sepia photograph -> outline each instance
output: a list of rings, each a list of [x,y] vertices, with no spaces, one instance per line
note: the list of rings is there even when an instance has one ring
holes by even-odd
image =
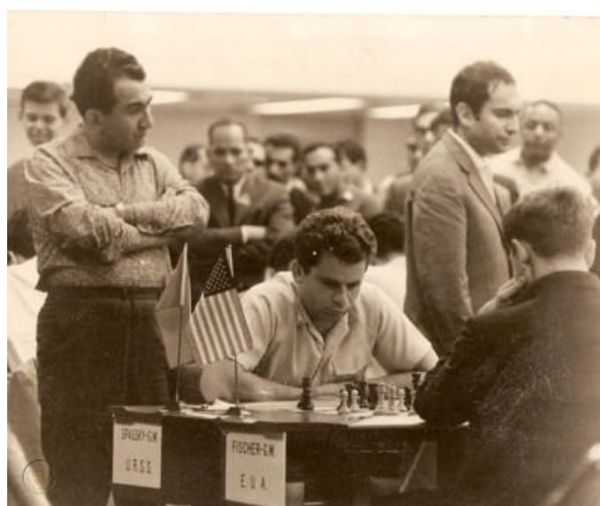
[[[240,506],[600,506],[600,14],[410,13],[342,8],[327,10],[228,7],[163,11],[127,7],[95,6],[96,10],[6,10],[6,136],[7,504],[11,506]]]

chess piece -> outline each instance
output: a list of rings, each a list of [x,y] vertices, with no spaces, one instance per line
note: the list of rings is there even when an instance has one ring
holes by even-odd
[[[350,409],[352,412],[356,412],[360,410],[359,402],[358,399],[359,395],[359,391],[357,389],[353,388],[351,391],[350,398]]]
[[[423,373],[419,372],[413,372],[411,376],[412,376],[412,385],[415,395],[423,381]]]
[[[395,385],[390,385],[388,389],[389,394],[388,405],[388,410],[391,414],[395,414],[399,413],[400,409],[399,404],[399,399],[397,393],[397,389]]]
[[[346,414],[350,413],[350,409],[348,406],[348,392],[345,388],[341,388],[339,391],[339,404],[337,410],[338,414]]]
[[[406,410],[410,412],[412,409],[412,401],[413,397],[412,395],[412,391],[410,387],[404,387],[405,400],[405,404]]]
[[[302,382],[302,393],[298,403],[297,407],[302,410],[310,411],[314,410],[314,404],[312,398],[312,390],[311,381],[309,377],[303,377]]]
[[[374,383],[370,383],[367,385],[368,389],[368,401],[369,409],[374,410],[376,406],[377,402],[378,394],[378,384]]]
[[[384,414],[387,412],[386,399],[386,386],[383,382],[377,385],[377,403],[375,407],[375,414]]]
[[[366,381],[360,380],[358,381],[359,399],[359,405],[360,409],[369,409],[369,401]]]
[[[407,412],[405,391],[404,388],[400,387],[397,387],[398,408],[400,412]]]

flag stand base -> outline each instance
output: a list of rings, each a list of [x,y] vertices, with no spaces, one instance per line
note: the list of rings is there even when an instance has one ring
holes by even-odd
[[[227,409],[226,414],[228,416],[230,416],[241,417],[244,413],[242,409],[239,405],[237,405],[231,407]]]
[[[169,411],[173,411],[177,412],[181,411],[181,402],[178,400],[171,400],[166,406]]]

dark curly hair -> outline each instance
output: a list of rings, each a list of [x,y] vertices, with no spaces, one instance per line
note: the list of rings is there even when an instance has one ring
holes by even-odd
[[[357,213],[342,207],[336,207],[309,214],[300,224],[297,230],[294,243],[295,255],[302,268],[307,271],[318,263],[324,252],[329,252],[342,261],[348,263],[355,263],[366,259],[368,263],[376,253],[377,245],[374,234],[362,216]]]

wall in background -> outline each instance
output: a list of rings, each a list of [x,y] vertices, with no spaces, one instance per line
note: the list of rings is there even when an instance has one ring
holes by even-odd
[[[320,140],[330,142],[347,138],[355,139],[363,143],[369,156],[369,169],[373,179],[378,182],[387,174],[407,171],[404,140],[410,135],[410,121],[389,121],[365,119],[355,114],[338,113],[329,115],[284,117],[237,115],[232,117],[245,121],[252,135],[262,137],[278,132],[287,132],[295,134],[305,143]],[[148,142],[163,151],[175,164],[183,147],[190,142],[206,142],[206,130],[211,123],[224,116],[214,110],[207,114],[185,106],[158,105],[153,108],[155,127],[149,134]],[[589,155],[593,148],[600,143],[600,104],[585,106],[562,106],[564,114],[564,135],[558,147],[559,153],[572,165],[582,172],[586,170]],[[9,164],[30,154],[31,149],[19,123],[17,102],[9,99],[7,125],[8,137],[7,160]],[[74,112],[72,119],[73,124],[77,117]]]

